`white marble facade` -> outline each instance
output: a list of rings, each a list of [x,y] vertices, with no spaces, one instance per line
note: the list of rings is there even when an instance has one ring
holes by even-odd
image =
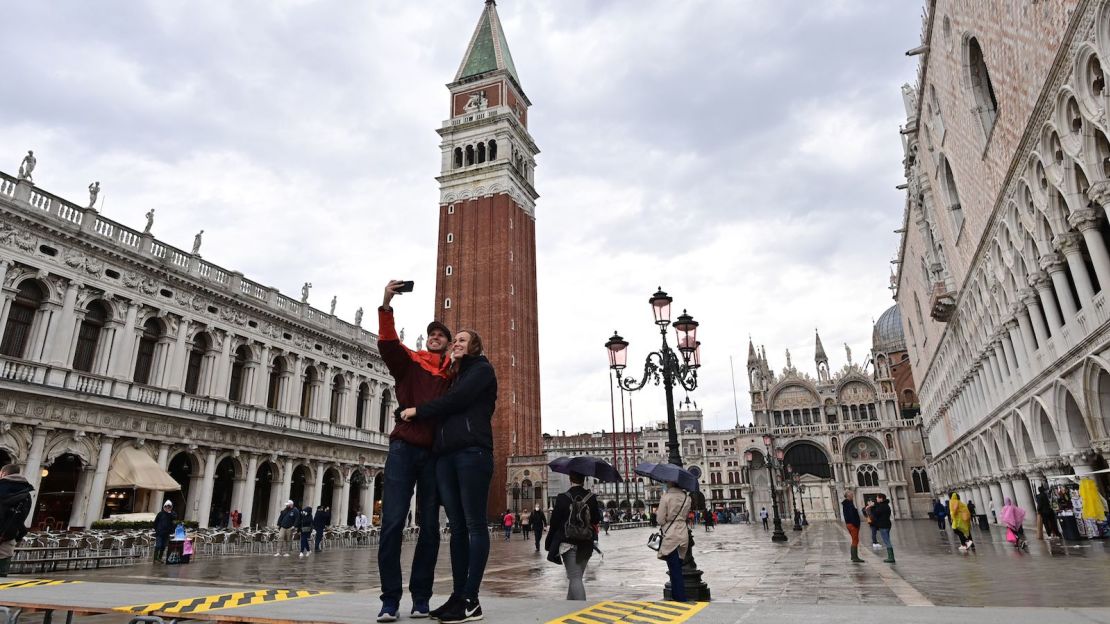
[[[0,173],[0,421],[0,463],[17,462],[38,490],[32,526],[83,527],[112,513],[157,511],[165,498],[175,501],[179,515],[207,526],[235,508],[243,514],[243,525],[273,525],[278,510],[289,497],[299,505],[330,505],[334,524],[347,523],[359,508],[372,515],[375,485],[383,467],[393,404],[392,380],[380,359],[374,334],[167,244],[33,186],[30,181]],[[183,486],[180,492],[160,492],[127,487],[109,488],[120,453],[129,448],[139,449]]]

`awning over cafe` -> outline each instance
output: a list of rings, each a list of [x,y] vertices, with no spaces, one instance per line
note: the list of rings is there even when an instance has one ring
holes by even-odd
[[[109,472],[107,488],[128,488],[135,487],[143,489],[166,491],[176,491],[181,489],[181,485],[164,470],[143,450],[132,446],[127,446],[120,450],[114,459]]]

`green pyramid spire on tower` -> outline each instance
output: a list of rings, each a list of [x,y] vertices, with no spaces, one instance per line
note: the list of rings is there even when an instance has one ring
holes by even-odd
[[[507,71],[516,83],[520,83],[496,8],[496,1],[486,0],[485,6],[455,78],[456,82],[500,69]]]

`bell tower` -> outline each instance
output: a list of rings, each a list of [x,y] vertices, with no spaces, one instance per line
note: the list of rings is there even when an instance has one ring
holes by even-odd
[[[494,443],[494,473],[488,508],[491,517],[509,507],[515,511],[539,503],[546,507],[545,472],[541,429],[535,227],[536,193],[533,174],[539,150],[528,131],[529,101],[523,90],[493,0],[487,0],[453,82],[447,85],[450,92],[449,116],[438,131],[441,139],[438,258],[434,317],[444,320],[452,330],[473,329],[479,334],[498,378],[498,399],[493,421]]]

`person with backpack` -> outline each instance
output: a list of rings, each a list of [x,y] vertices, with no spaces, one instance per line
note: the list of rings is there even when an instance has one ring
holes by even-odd
[[[315,536],[314,551],[318,553],[323,551],[321,547],[326,529],[331,523],[332,518],[330,510],[330,507],[325,506],[318,508],[313,520],[313,527],[315,531]]]
[[[514,523],[514,516],[511,511],[507,510],[506,511],[503,517],[504,541],[510,541]]]
[[[311,555],[310,538],[312,533],[314,520],[313,510],[311,506],[306,505],[301,511],[296,523],[300,536],[300,548],[299,557],[303,558]]]
[[[171,501],[166,500],[161,511],[156,516],[154,522],[155,545],[154,552],[154,562],[159,563],[163,561],[163,556],[168,545],[168,543],[176,525],[176,517],[173,511],[173,505]]]
[[[689,493],[672,483],[664,484],[665,491],[658,505],[658,518],[661,529],[662,538],[657,557],[666,561],[670,580],[672,599],[678,602],[685,602],[687,598],[682,570],[682,566],[689,547],[689,531],[686,523],[678,521],[687,517],[693,502]]]
[[[529,518],[529,522],[534,534],[535,550],[538,554],[540,550],[540,542],[547,524],[547,519],[539,504],[536,504],[534,509]]]
[[[570,473],[571,488],[557,497],[545,546],[548,552],[548,561],[565,566],[568,582],[567,600],[586,600],[583,577],[597,538],[597,525],[601,522],[602,514],[596,496],[584,487],[584,474]]]
[[[32,509],[32,498],[31,493],[35,490],[21,473],[17,464],[8,464],[0,468],[0,577],[7,577],[15,547],[27,532],[26,521]]]

